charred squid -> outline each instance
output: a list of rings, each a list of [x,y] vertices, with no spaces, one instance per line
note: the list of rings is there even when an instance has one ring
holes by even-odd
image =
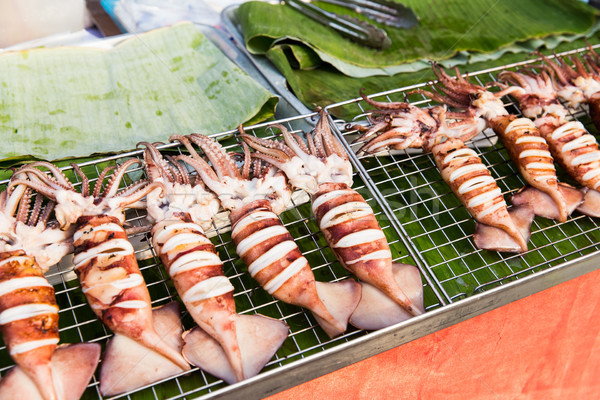
[[[246,265],[251,276],[269,293],[279,300],[306,308],[312,312],[319,324],[330,337],[335,337],[346,331],[349,318],[356,307],[361,296],[360,285],[351,279],[330,283],[316,281],[307,259],[303,255],[291,235],[278,216],[285,208],[291,199],[291,191],[284,175],[274,167],[262,168],[259,162],[251,162],[249,149],[245,147],[245,158],[241,171],[232,158],[217,141],[201,135],[191,135],[186,137],[174,137],[187,147],[191,155],[177,158],[192,166],[209,189],[216,193],[225,209],[230,210],[231,234],[238,254]],[[192,143],[198,145],[208,157],[212,167],[197,153]]]
[[[594,136],[590,134],[580,122],[567,120],[568,110],[558,100],[549,75],[544,71],[538,74],[528,69],[517,72],[509,71],[500,74],[500,78],[507,83],[514,85],[507,89],[517,101],[524,114],[533,119],[542,137],[547,141],[550,151],[559,165],[576,181],[583,186],[583,203],[581,195],[570,194],[574,201],[579,200],[576,205],[578,211],[591,216],[600,216],[600,149]],[[530,202],[537,202],[541,200],[536,195]]]
[[[392,263],[392,256],[386,237],[378,222],[372,209],[360,194],[351,188],[352,182],[352,167],[343,148],[330,131],[325,112],[322,110],[314,134],[306,134],[306,142],[299,135],[291,133],[281,124],[272,125],[283,133],[284,142],[259,138],[246,134],[241,135],[245,142],[255,149],[254,157],[259,158],[275,166],[284,172],[293,186],[307,192],[311,196],[313,213],[329,245],[343,266],[363,282],[373,286],[384,294],[382,298],[402,309],[404,313],[394,313],[395,316],[386,315],[386,310],[375,307],[368,307],[369,313],[362,311],[367,309],[365,296],[350,322],[360,328],[375,329],[390,325],[404,319],[423,313],[422,284],[418,269],[414,266]],[[375,323],[373,319],[372,311],[379,311],[379,320]],[[411,275],[410,279],[398,279],[400,275],[404,277]]]
[[[148,218],[153,222],[152,235],[153,246],[166,268],[184,304],[199,327],[185,333],[184,338],[183,354],[191,363],[231,383],[255,376],[272,357],[287,337],[288,327],[281,321],[259,315],[237,315],[233,294],[234,288],[223,272],[223,266],[215,247],[205,233],[219,209],[219,202],[215,195],[205,189],[201,180],[190,177],[182,165],[172,158],[167,161],[151,143],[142,143],[146,148],[144,156],[146,170],[151,181],[163,183],[164,191],[158,189],[147,195]]]
[[[100,373],[100,390],[105,395],[119,394],[187,370],[191,368],[180,352],[178,334],[181,330],[177,307],[167,306],[161,308],[153,314],[149,293],[135,257],[134,250],[123,227],[124,217],[124,208],[138,201],[151,191],[162,187],[160,183],[139,182],[119,191],[119,185],[128,168],[141,162],[132,158],[116,168],[111,166],[101,172],[91,194],[88,179],[77,166],[72,166],[82,181],[80,194],[59,168],[49,163],[41,162],[33,166],[26,166],[17,171],[21,175],[26,175],[28,179],[17,179],[10,184],[11,188],[20,185],[28,186],[43,194],[56,204],[55,213],[61,228],[66,230],[74,226],[73,240],[74,250],[73,264],[84,294],[93,311],[115,334],[110,340],[104,353]],[[108,174],[114,170],[103,191],[102,186]],[[46,173],[37,167],[45,167],[50,173]]]
[[[73,249],[69,232],[63,232],[53,223],[48,221],[54,206],[53,202],[43,205],[43,196],[36,193],[33,205],[33,191],[25,185],[16,185],[0,193],[0,328],[9,353],[17,365],[0,380],[0,398],[41,398],[47,400],[67,398],[79,398],[85,389],[98,363],[100,352],[100,345],[84,343],[58,346],[59,339],[58,326],[58,310],[53,287],[43,274]],[[71,365],[79,369],[75,373],[65,374]],[[64,359],[73,358],[72,365]],[[16,173],[12,179],[22,179]]]

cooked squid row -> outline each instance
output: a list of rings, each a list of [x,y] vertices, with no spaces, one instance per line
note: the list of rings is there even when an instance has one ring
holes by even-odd
[[[597,190],[600,186],[600,154],[596,139],[588,133],[580,122],[574,121],[567,121],[568,110],[558,102],[557,95],[560,91],[555,89],[552,78],[546,71],[536,74],[526,69],[519,72],[501,73],[501,78],[515,86],[508,88],[525,114],[534,119],[535,124],[539,129],[540,134],[548,143],[550,152],[559,165],[576,181],[584,187],[578,196],[570,186],[561,184],[560,189],[563,193],[568,210],[576,210],[591,216],[600,216],[600,202]],[[527,202],[540,204],[541,197],[532,192]],[[558,85],[567,85],[562,88],[569,88],[576,89],[565,79]]]
[[[511,159],[527,183],[536,190],[525,188],[512,197],[512,204],[517,206],[525,205],[533,209],[537,215],[558,220],[564,222],[582,200],[582,195],[575,189],[558,181],[552,155],[548,143],[531,120],[527,118],[518,118],[512,115],[507,117],[498,117],[491,121],[493,129],[500,138],[508,152]],[[550,197],[551,202],[544,201],[544,194]]]
[[[119,191],[119,185],[128,168],[141,162],[133,158],[115,169],[103,191],[102,186],[110,167],[102,172],[92,192],[88,186],[88,180],[78,167],[73,167],[83,182],[80,194],[57,167],[50,163],[40,162],[21,167],[15,174],[21,177],[10,184],[9,189],[16,185],[30,187],[56,203],[55,214],[61,229],[67,230],[74,226],[75,230],[72,237],[74,249],[74,268],[88,303],[99,319],[115,333],[106,346],[100,371],[100,391],[105,395],[112,395],[131,390],[189,369],[189,365],[180,353],[180,338],[165,339],[165,335],[158,334],[148,290],[138,267],[133,248],[123,228],[124,208],[136,202],[154,189],[161,188],[159,183],[139,182]],[[169,332],[176,332],[180,327],[179,318],[165,318],[170,323]],[[150,369],[140,372],[146,365],[142,360],[151,361]],[[46,168],[50,173],[43,172],[40,167]]]
[[[285,302],[309,309],[327,334],[333,337],[345,332],[348,319],[360,297],[360,289],[354,281],[350,280],[334,283],[316,282],[307,259],[303,255],[289,232],[266,200],[257,200],[231,212],[232,232],[232,239],[236,245],[236,251],[247,266],[250,274],[268,293]]]
[[[505,238],[496,237],[492,240],[476,231],[474,238],[477,247],[485,249],[497,249],[501,251],[526,251],[529,237],[529,226],[533,215],[509,214],[507,205],[500,189],[487,168],[473,150],[465,146],[462,141],[455,139],[448,139],[435,145],[432,150],[436,164],[444,180],[478,223],[499,229],[495,236],[509,236]],[[516,222],[512,217],[521,219]],[[522,222],[521,217],[525,217]],[[500,247],[498,243],[503,243]]]
[[[378,288],[413,316],[424,312],[409,297],[398,284],[389,266],[392,264],[392,255],[385,235],[378,222],[372,209],[360,194],[344,183],[324,183],[319,186],[319,190],[311,196],[312,200],[312,211],[329,245],[345,268],[352,272],[361,281],[367,282]]]
[[[363,296],[351,319],[352,325],[366,329],[379,329],[401,321],[423,312],[422,286],[418,269],[414,266],[393,264],[388,243],[371,209],[360,194],[351,189],[352,181],[352,166],[341,144],[331,132],[326,112],[322,109],[314,133],[305,133],[306,140],[290,132],[280,124],[272,126],[282,131],[283,141],[261,139],[245,134],[241,135],[244,141],[254,149],[253,157],[263,160],[283,171],[292,185],[307,192],[313,201],[313,213],[329,245],[342,265],[360,279],[363,287],[370,287],[367,291],[382,294],[376,297]]]

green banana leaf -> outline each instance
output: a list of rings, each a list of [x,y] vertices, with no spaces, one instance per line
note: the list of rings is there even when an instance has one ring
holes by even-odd
[[[170,135],[178,133],[186,134],[194,132],[207,134],[231,129],[242,123],[253,123],[267,119],[273,115],[278,99],[262,87],[231,62],[191,23],[182,23],[169,28],[163,28],[130,38],[109,50],[95,48],[69,47],[12,52],[0,55],[0,136],[4,143],[0,150],[0,158],[15,162],[30,158],[52,160],[131,150],[141,141],[167,141]]]
[[[374,50],[350,41],[331,29],[284,5],[249,2],[240,5],[236,14],[249,51],[255,54],[264,54],[277,43],[292,40],[300,42],[318,54],[322,60],[331,64],[343,72],[355,76],[364,76],[368,74],[393,74],[402,71],[390,67],[424,59],[443,60],[465,51],[478,52],[493,52],[519,41],[546,37],[552,34],[582,34],[591,28],[595,20],[596,10],[578,1],[572,0],[442,0],[405,0],[401,2],[412,8],[420,18],[420,24],[407,30],[394,28],[367,21],[385,29],[392,41],[392,46],[384,51]],[[342,7],[319,3],[322,8],[342,14],[346,14],[363,19],[367,19]],[[361,72],[360,68],[374,70]]]
[[[287,60],[286,53],[277,45],[266,54],[269,59],[281,72],[286,78],[288,86],[293,92],[308,108],[313,109],[318,106],[324,107],[331,104],[359,97],[359,90],[363,89],[365,93],[371,94],[420,83],[436,79],[431,69],[407,73],[402,73],[391,76],[374,76],[363,78],[355,78],[344,75],[329,65],[324,65],[311,70],[294,69]],[[531,53],[508,53],[499,59],[470,64],[461,67],[461,72],[476,71],[530,59]],[[355,103],[342,107],[336,107],[329,110],[336,117],[347,120],[362,112]],[[582,39],[561,44],[552,50],[559,52],[586,47],[586,41]],[[588,43],[593,44],[600,43],[600,38],[594,36],[587,39]],[[547,49],[541,52],[550,53]]]

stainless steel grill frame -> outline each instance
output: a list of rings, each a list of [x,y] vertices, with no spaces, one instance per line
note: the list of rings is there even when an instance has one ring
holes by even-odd
[[[562,223],[536,218],[533,224],[529,251],[522,254],[503,254],[476,249],[471,239],[475,222],[442,179],[431,155],[409,150],[357,156],[358,173],[371,178],[365,180],[371,189],[384,205],[390,219],[397,229],[407,237],[407,246],[413,249],[448,302],[452,302],[533,273],[600,250],[597,219],[575,213],[567,222]],[[507,199],[525,184],[502,145],[489,128],[470,143],[490,170]],[[420,95],[406,96],[408,92],[428,85],[424,83],[368,96],[377,101],[406,101],[420,107],[426,107],[434,103]],[[536,59],[467,74],[472,82],[481,85],[496,81],[497,74],[504,70],[513,70],[525,65],[539,63]],[[370,126],[368,118],[370,106],[360,98],[328,106],[327,110],[350,105],[357,105],[362,112],[353,119],[352,124]],[[360,145],[351,143],[357,132],[347,128],[348,122],[332,119],[332,123],[348,151],[354,153]],[[585,109],[570,110],[570,117],[583,123],[590,132],[596,132]],[[509,98],[503,98],[508,111],[522,117],[519,107]],[[561,181],[574,183],[565,173],[558,170]],[[559,54],[574,54],[586,49],[579,49]]]
[[[279,368],[365,336],[366,332],[351,327],[344,335],[330,340],[309,313],[298,307],[288,305],[276,300],[262,289],[249,275],[236,253],[229,232],[229,222],[225,212],[220,212],[207,235],[213,240],[224,264],[224,271],[234,286],[237,309],[241,313],[259,313],[285,321],[290,326],[290,334],[283,347],[268,364],[264,371],[275,371]],[[111,334],[95,316],[87,304],[73,270],[72,257],[68,256],[46,275],[54,285],[60,309],[59,315],[61,342],[71,342],[84,341],[105,343]],[[308,196],[302,192],[295,192],[289,209],[279,216],[291,232],[303,253],[308,258],[317,279],[321,281],[338,281],[350,275],[338,262],[326,242],[311,214]],[[190,373],[164,380],[145,389],[123,394],[112,398],[167,398],[174,399],[205,396],[210,399],[212,392],[221,390],[226,394],[234,384],[230,386],[196,368]],[[136,256],[152,297],[152,306],[160,306],[178,298],[177,294],[151,244],[149,228],[129,236],[136,251]],[[391,246],[394,260],[401,262],[414,263],[406,253],[403,243],[387,220],[375,198],[356,173],[354,189],[361,193],[374,209]],[[143,151],[139,150],[79,164],[94,185],[101,170],[108,164],[119,164],[132,157],[141,158]],[[432,309],[443,305],[434,286],[426,280],[427,308]],[[128,210],[127,223],[134,228],[146,225],[144,210]],[[242,150],[233,136],[236,131],[229,131],[213,136],[222,140],[228,150],[237,151]],[[296,117],[278,121],[293,131],[300,132],[295,126],[304,126],[314,115]],[[142,165],[129,169],[123,180],[124,187],[145,175]],[[98,377],[95,375],[83,398],[100,398]],[[246,128],[247,133],[270,137],[272,133],[265,129],[268,123]],[[0,373],[4,373],[14,364],[2,345],[0,352],[3,356]],[[77,189],[82,185],[70,166],[64,166],[63,171],[68,174]],[[181,305],[184,325],[188,330],[195,325]],[[181,153],[184,148],[176,144],[169,144],[159,148]],[[0,183],[6,187],[6,181]]]
[[[600,240],[597,221],[578,215],[561,224],[535,219],[531,250],[524,255],[508,255],[476,250],[470,238],[473,221],[442,180],[430,156],[425,154],[404,153],[382,157],[357,157],[350,153],[355,172],[353,187],[363,195],[374,209],[391,246],[394,260],[415,264],[420,268],[424,282],[427,313],[396,325],[373,333],[350,328],[343,336],[330,340],[318,327],[313,317],[300,308],[286,305],[272,298],[251,279],[237,256],[229,234],[229,223],[222,213],[208,233],[223,259],[225,272],[235,286],[235,298],[239,313],[260,313],[283,320],[290,326],[290,335],[283,347],[258,376],[230,386],[198,369],[113,398],[141,399],[226,398],[261,398],[356,362],[579,275],[597,269]],[[67,257],[46,275],[54,284],[60,308],[60,339],[66,342],[88,341],[103,343],[112,335],[95,317],[87,304],[72,270],[71,259]],[[328,247],[311,214],[306,195],[297,192],[290,208],[281,216],[310,262],[318,280],[338,280],[348,276]],[[177,299],[177,295],[149,242],[149,230],[129,235],[156,307]],[[506,195],[519,189],[523,183],[500,145],[496,144],[493,135],[486,134],[473,143]],[[96,177],[104,166],[142,155],[138,150],[79,164],[90,177]],[[315,113],[277,120],[294,132],[314,124]],[[520,63],[470,74],[480,83],[493,79],[498,71],[524,64]],[[351,132],[342,132],[346,121],[331,120],[332,127],[348,150]],[[211,135],[220,139],[230,150],[240,150],[234,137],[236,130]],[[373,95],[376,99],[400,99],[406,92],[422,85],[409,87]],[[145,225],[145,212],[131,209],[126,220],[133,226]],[[246,132],[260,136],[273,136],[267,123],[246,127]],[[3,345],[0,349],[0,374],[4,374],[13,364]],[[101,399],[95,375],[83,397],[87,399]],[[124,186],[145,174],[139,165],[125,176]],[[182,307],[183,325],[189,329],[194,323]],[[582,109],[572,114],[589,126],[589,120]],[[353,103],[361,105],[361,98],[331,105],[328,109]],[[162,146],[165,150],[180,152],[183,148],[174,144]],[[366,112],[356,117],[355,122],[366,123]],[[420,100],[414,104],[426,105],[428,101]]]

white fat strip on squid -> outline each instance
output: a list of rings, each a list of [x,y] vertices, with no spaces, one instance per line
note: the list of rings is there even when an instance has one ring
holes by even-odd
[[[39,277],[31,276],[29,277],[25,277],[13,278],[0,283],[0,296],[10,293],[17,290],[30,288],[37,287],[52,287],[48,281],[43,277]]]
[[[356,192],[351,189],[344,189],[340,190],[334,190],[323,194],[316,199],[312,203],[312,210],[314,214],[319,207],[323,204],[337,197],[347,195],[351,195]]]
[[[290,252],[298,248],[295,242],[291,240],[287,240],[282,242],[281,242],[271,248],[257,258],[248,266],[248,270],[251,276],[253,277],[262,270],[280,259],[284,257]]]
[[[107,287],[111,286],[116,289],[120,292],[121,290],[133,288],[140,285],[144,283],[143,277],[140,274],[134,273],[126,276],[125,278],[121,279],[114,280],[110,282],[101,283],[94,285],[90,287],[86,287],[82,288],[82,292],[86,293],[95,288],[100,287],[106,286]]]
[[[478,162],[477,164],[469,164],[458,168],[451,173],[449,179],[452,184],[455,181],[459,178],[465,175],[473,172],[485,170],[487,171],[487,168],[482,163]]]
[[[251,249],[261,243],[275,236],[282,235],[288,233],[288,230],[282,225],[274,225],[258,231],[254,233],[240,241],[236,248],[237,255],[242,256],[246,253]]]
[[[134,273],[120,279],[110,275],[110,269],[106,271],[102,271],[98,268],[117,262],[128,255],[133,255],[134,251],[133,247],[127,239],[121,239],[113,238],[76,255],[73,259],[74,266],[76,270],[80,268],[96,256],[95,271],[106,279],[96,277],[96,283],[90,285],[90,282],[82,282],[83,287],[82,292],[87,293],[94,290],[94,295],[101,303],[115,307],[137,309],[143,308],[149,306],[147,302],[140,300],[132,300],[111,304],[112,300],[123,290],[134,288],[144,284],[144,279],[140,274]],[[95,226],[86,225],[75,232],[74,237],[81,238],[88,240],[94,237],[94,234],[101,231],[112,232],[124,231],[121,225],[113,223],[105,223]]]
[[[359,262],[363,262],[373,260],[387,259],[391,259],[392,255],[390,250],[379,250],[364,255],[356,259],[352,260],[345,261],[346,265],[351,265],[355,264]]]
[[[13,256],[15,257],[10,257],[1,261],[0,262],[0,267],[1,267],[5,264],[9,263],[10,262],[16,262],[21,264],[27,261],[30,261],[31,259],[30,257],[26,256]]]
[[[37,303],[33,304],[26,304],[12,307],[5,310],[0,313],[0,325],[4,325],[11,322],[35,317],[47,314],[58,314],[58,308],[56,305],[41,303]]]
[[[165,242],[161,249],[161,253],[166,254],[178,247],[184,245],[195,245],[208,244],[212,242],[205,235],[197,233],[179,233],[181,234],[174,235]]]
[[[73,236],[74,243],[80,240],[84,241],[93,239],[96,232],[102,231],[106,231],[110,232],[119,231],[123,230],[122,226],[112,222],[104,223],[94,227],[88,230],[82,229],[77,230]]]
[[[210,251],[194,251],[178,258],[169,266],[169,276],[174,277],[180,273],[208,266],[222,265],[222,263],[218,255]]]
[[[12,356],[30,351],[40,347],[51,345],[55,345],[59,343],[59,338],[47,338],[49,339],[44,339],[26,342],[11,346],[9,354]]]
[[[278,219],[277,215],[270,211],[255,211],[251,213],[246,215],[236,223],[232,230],[231,235],[232,237],[237,235],[241,231],[255,222],[271,219]]]
[[[467,208],[473,208],[491,201],[500,196],[501,201],[484,209],[475,216],[478,219],[482,218],[505,206],[506,208],[506,203],[500,190],[497,186],[485,192],[471,198],[467,203]],[[479,175],[467,180],[459,186],[458,191],[462,195],[490,184],[496,181],[488,174],[484,175]],[[488,169],[480,162],[474,164],[469,164],[458,168],[451,173],[449,179],[451,183],[457,179],[467,174]],[[453,151],[444,158],[444,164],[447,164],[446,159],[449,162],[475,156],[477,156],[473,150],[464,148]],[[459,153],[456,155],[453,153]]]
[[[149,306],[150,305],[146,302],[141,300],[127,300],[129,301],[124,301],[110,305],[113,307],[125,308],[130,309],[141,309]]]
[[[328,211],[320,220],[320,229],[323,230],[342,223],[351,220],[374,214],[370,206],[365,202],[355,201],[357,202],[349,202],[337,206]]]
[[[215,276],[197,283],[186,291],[182,296],[183,302],[187,304],[212,298],[223,295],[234,290],[234,288],[226,276]]]
[[[99,258],[103,255],[110,256],[110,260],[106,259],[102,261],[116,261],[115,257],[123,257],[134,253],[133,245],[126,239],[112,239],[102,243],[76,255],[73,260],[75,270],[79,269],[82,266],[89,260],[95,257]]]
[[[385,239],[385,235],[381,229],[365,229],[360,231],[351,233],[345,236],[336,242],[332,247],[339,248],[346,248],[373,242],[381,239]]]
[[[307,266],[308,266],[308,262],[305,257],[300,257],[287,266],[286,268],[264,285],[263,287],[269,294],[273,294],[288,280],[294,275],[302,269]]]

